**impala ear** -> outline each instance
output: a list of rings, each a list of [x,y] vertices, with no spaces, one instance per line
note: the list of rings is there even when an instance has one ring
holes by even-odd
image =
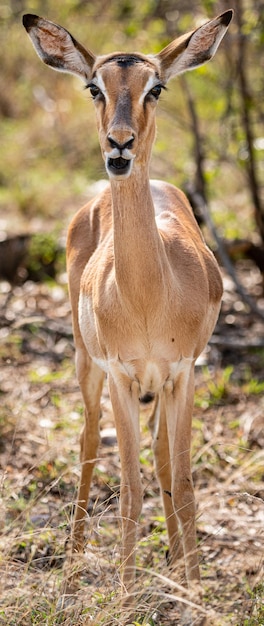
[[[171,78],[188,70],[192,70],[210,60],[214,55],[221,41],[225,34],[233,15],[233,10],[231,9],[209,21],[197,29],[182,36],[173,41],[158,54],[154,56],[160,61],[161,69],[161,75],[165,83]]]
[[[81,78],[86,82],[90,78],[92,70],[96,57],[73,38],[71,34],[64,28],[36,15],[27,14],[23,16],[23,24],[26,29],[38,55],[44,63],[56,70],[74,74]]]

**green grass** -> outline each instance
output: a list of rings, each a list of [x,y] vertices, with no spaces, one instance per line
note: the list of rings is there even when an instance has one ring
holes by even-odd
[[[203,383],[196,389],[195,396],[195,405],[205,409],[216,404],[220,404],[229,397],[231,389],[231,379],[234,369],[232,365],[228,365],[224,370],[218,370],[213,377],[212,373],[208,367],[203,368]]]

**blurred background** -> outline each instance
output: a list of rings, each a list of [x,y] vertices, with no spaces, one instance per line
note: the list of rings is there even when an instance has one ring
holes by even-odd
[[[233,21],[212,62],[170,82],[157,107],[157,139],[152,153],[151,176],[172,182],[186,191],[198,221],[221,266],[224,283],[222,310],[213,337],[197,364],[192,443],[193,477],[196,493],[198,537],[205,601],[213,616],[209,626],[255,626],[264,624],[263,596],[264,302],[263,289],[264,259],[264,0],[63,0],[0,0],[0,401],[0,565],[1,597],[0,624],[11,626],[53,626],[58,621],[57,600],[79,471],[79,436],[83,422],[83,408],[74,371],[74,351],[65,266],[65,239],[70,218],[96,191],[106,177],[96,130],[94,110],[90,95],[77,78],[53,71],[40,62],[22,25],[23,13],[36,13],[62,25],[93,52],[100,54],[118,50],[156,53],[173,39],[231,7],[235,10]],[[111,407],[106,386],[102,397],[101,446],[89,504],[88,549],[82,569],[79,603],[65,623],[110,626],[118,623],[118,549],[120,543],[118,501],[120,468]],[[168,576],[166,565],[167,538],[153,466],[150,435],[147,426],[147,407],[141,407],[142,450],[140,455],[144,493],[144,503],[139,535],[137,600],[142,624],[165,626],[180,624],[180,616],[168,582],[157,585],[156,572]]]

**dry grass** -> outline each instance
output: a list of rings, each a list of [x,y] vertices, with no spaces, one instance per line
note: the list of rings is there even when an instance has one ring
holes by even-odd
[[[64,287],[28,284],[11,291],[2,282],[1,407],[1,560],[0,564],[1,594],[0,625],[17,626],[65,624],[107,626],[123,623],[120,607],[119,547],[120,543],[120,523],[118,509],[120,466],[113,428],[113,418],[106,388],[103,395],[101,424],[102,440],[87,518],[87,551],[78,565],[81,570],[80,586],[73,603],[64,611],[58,608],[66,539],[69,531],[79,469],[78,456],[78,439],[82,421],[82,407],[73,367],[73,348],[70,332],[70,312]],[[197,386],[193,434],[193,474],[196,492],[198,533],[203,592],[203,607],[193,609],[193,624],[205,623],[215,625],[253,626],[264,623],[262,599],[263,589],[263,475],[264,457],[262,449],[264,399],[261,385],[264,363],[261,351],[231,356],[214,347],[205,356],[208,364],[197,368]],[[150,436],[146,426],[148,408],[142,409],[142,441],[141,464],[145,498],[139,530],[137,557],[136,614],[140,624],[166,626],[189,622],[184,606],[195,602],[195,594],[190,594],[170,578],[166,563],[167,538],[158,490],[153,470]],[[220,337],[227,312],[225,303],[219,329]],[[240,331],[246,319],[242,312]]]

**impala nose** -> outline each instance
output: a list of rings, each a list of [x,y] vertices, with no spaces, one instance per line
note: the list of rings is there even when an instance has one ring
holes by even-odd
[[[116,139],[109,133],[107,137],[108,141],[113,149],[114,148],[115,148],[119,150],[121,155],[123,150],[132,148],[134,141],[135,137],[132,133],[126,141],[121,143],[121,142]]]

